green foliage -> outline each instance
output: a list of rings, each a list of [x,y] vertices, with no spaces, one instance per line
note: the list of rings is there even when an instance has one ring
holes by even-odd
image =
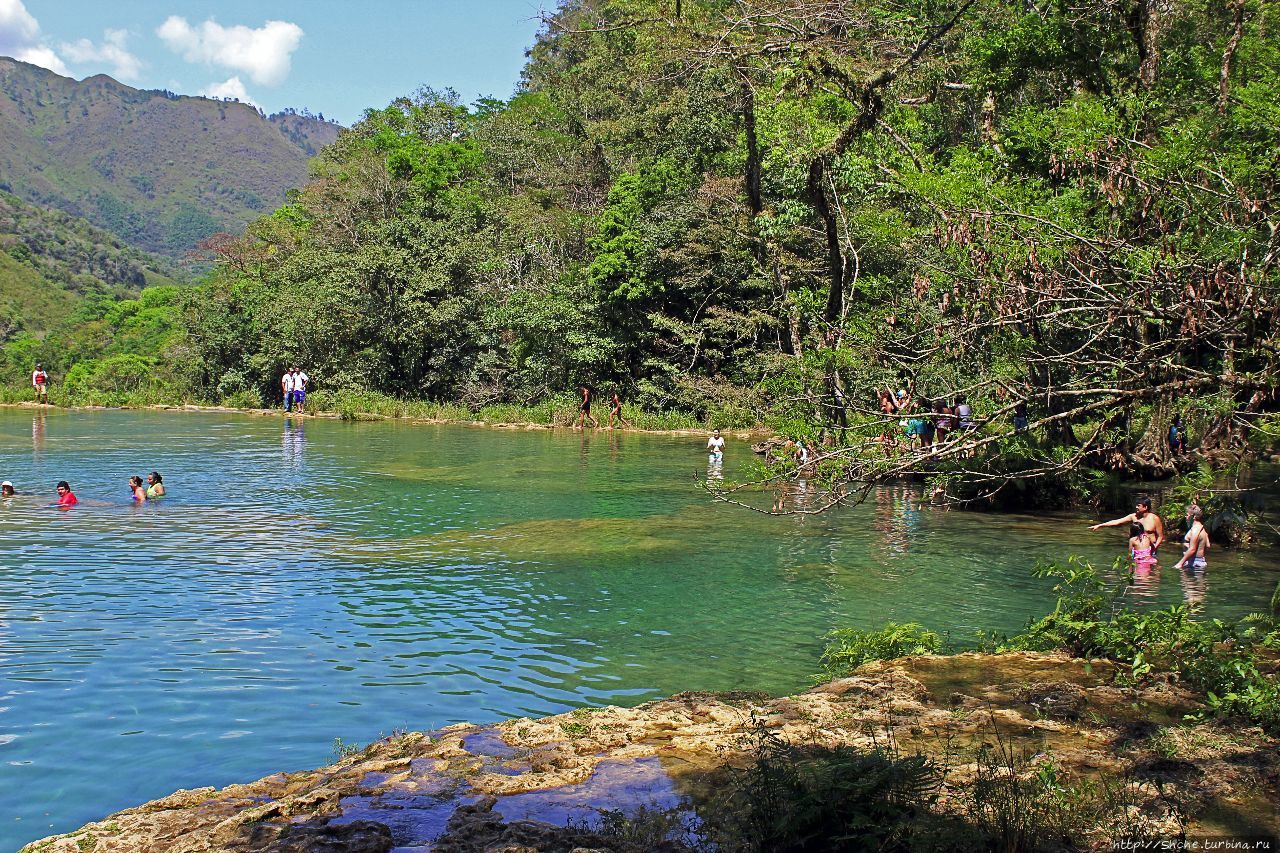
[[[332,750],[335,762],[340,762],[346,759],[360,754],[364,750],[358,743],[345,743],[341,737],[335,737],[333,743]]]
[[[1048,564],[1037,567],[1037,576],[1058,578],[1056,609],[1007,643],[1006,648],[1029,650],[1064,649],[1074,656],[1112,659],[1128,668],[1128,677],[1138,680],[1160,672],[1175,672],[1184,683],[1203,694],[1212,714],[1241,717],[1275,731],[1280,730],[1280,680],[1261,663],[1253,646],[1259,640],[1265,643],[1276,627],[1266,618],[1257,618],[1232,625],[1217,619],[1197,620],[1185,605],[1162,610],[1138,612],[1119,608],[1119,590],[1110,595],[1094,567],[1073,557],[1063,566]]]
[[[910,655],[937,654],[943,649],[943,642],[940,636],[915,623],[897,623],[889,622],[882,629],[871,631],[852,629],[839,629],[827,635],[828,644],[821,659],[824,670],[823,679],[843,677],[853,673],[862,664],[870,661],[892,659]]]
[[[609,191],[604,208],[599,217],[597,232],[589,242],[589,249],[595,253],[587,272],[590,283],[610,298],[631,301],[661,296],[664,286],[656,267],[658,250],[646,228],[654,209],[663,201],[687,189],[690,182],[669,162],[659,161],[639,171],[618,176]]]
[[[1065,775],[1051,752],[1037,751],[1033,756],[1019,750],[996,730],[973,754],[974,778],[958,797],[975,848],[1017,851],[1078,849],[1089,836],[1120,837],[1154,844],[1149,825],[1140,819],[1125,779],[1072,780]],[[1186,817],[1175,809],[1174,817],[1185,827]]]

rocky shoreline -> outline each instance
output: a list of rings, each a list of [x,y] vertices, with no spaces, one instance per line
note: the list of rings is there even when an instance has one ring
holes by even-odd
[[[1027,773],[1048,755],[1063,778],[1120,780],[1132,817],[1153,834],[1280,834],[1280,743],[1256,728],[1184,720],[1200,707],[1194,695],[1167,680],[1148,680],[1140,687],[1121,686],[1113,663],[1031,653],[970,655],[924,656],[867,664],[855,674],[793,697],[688,693],[630,708],[585,709],[541,719],[517,719],[490,726],[460,725],[429,733],[395,734],[318,771],[276,774],[248,784],[185,790],[26,846],[23,853],[251,851],[544,851],[652,849],[623,818],[662,819],[658,847],[687,850],[705,842],[737,774],[752,761],[752,741],[762,733],[805,744],[928,754],[945,770],[938,808],[943,810],[976,771],[976,755],[993,747],[1025,757]]]

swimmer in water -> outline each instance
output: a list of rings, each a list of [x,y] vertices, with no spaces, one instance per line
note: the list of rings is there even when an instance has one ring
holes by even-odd
[[[3,498],[7,499],[15,496],[15,490],[13,484],[7,480],[0,484],[0,498]]]
[[[133,501],[144,504],[147,499],[147,493],[141,477],[135,475],[128,478]]]
[[[78,501],[67,481],[63,480],[58,482],[56,488],[58,495],[56,505],[61,508],[68,508],[76,505]]]
[[[153,499],[164,496],[166,493],[162,480],[162,476],[159,472],[153,471],[147,477],[146,498]]]
[[[1097,530],[1104,527],[1111,527],[1131,524],[1138,521],[1153,538],[1152,548],[1153,554],[1157,553],[1164,540],[1164,528],[1163,521],[1160,516],[1153,512],[1151,498],[1142,495],[1136,502],[1134,512],[1121,518],[1089,526],[1089,530]]]

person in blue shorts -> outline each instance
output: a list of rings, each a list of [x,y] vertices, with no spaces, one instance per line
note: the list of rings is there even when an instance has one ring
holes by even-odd
[[[292,367],[293,377],[293,396],[294,408],[298,414],[305,414],[305,404],[307,385],[310,379],[300,368]]]

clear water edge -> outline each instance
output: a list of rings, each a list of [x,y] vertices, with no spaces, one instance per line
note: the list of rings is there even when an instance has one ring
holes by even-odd
[[[683,690],[797,691],[808,684],[827,630],[915,620],[964,640],[978,630],[1014,631],[1049,605],[1048,583],[1029,576],[1036,559],[1079,554],[1106,566],[1125,547],[1121,532],[1090,533],[1076,516],[995,516],[919,509],[906,489],[881,489],[865,505],[820,516],[767,517],[712,502],[692,484],[708,463],[697,437],[486,429],[182,413],[0,411],[0,474],[25,493],[0,508],[0,850],[184,787],[221,785],[329,762],[334,738],[363,743],[393,731],[552,713],[583,705],[632,704]],[[1195,597],[1211,615],[1236,616],[1264,607],[1280,574],[1271,552],[1216,553],[1204,579],[1161,569],[1130,590],[1137,604],[1159,607]],[[171,497],[143,508],[129,505],[126,477],[162,470]],[[83,503],[65,514],[47,507],[55,480],[70,479]],[[725,464],[730,470],[750,459],[749,447],[731,442]]]

